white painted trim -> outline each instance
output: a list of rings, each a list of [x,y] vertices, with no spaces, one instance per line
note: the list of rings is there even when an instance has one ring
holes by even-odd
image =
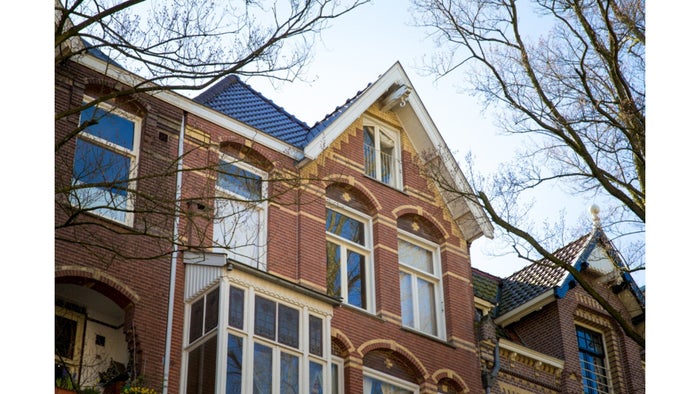
[[[189,98],[172,91],[165,90],[149,92],[149,94],[167,103],[177,107],[191,114],[221,126],[248,139],[288,156],[296,160],[301,160],[305,157],[303,151],[285,142],[271,136],[244,123],[238,121],[217,111],[213,110],[195,102]],[[121,69],[91,55],[82,55],[74,57],[73,61],[105,75],[129,86],[133,86],[144,83],[144,79]],[[151,83],[144,86],[156,86]]]
[[[547,355],[533,350],[505,339],[499,339],[499,346],[503,349],[516,353],[551,366],[558,369],[563,369],[565,364],[563,360],[553,357]]]
[[[329,125],[307,145],[304,151],[307,157],[314,160],[337,138],[377,100],[394,82],[400,82],[407,81],[399,63],[395,63],[390,69],[357,98],[353,104],[348,108]]]
[[[420,387],[414,383],[409,382],[376,370],[366,367],[362,367],[363,375],[363,388],[364,386],[364,377],[367,376],[390,384],[404,389],[413,391],[414,394],[418,394]]]
[[[370,216],[349,207],[331,199],[326,199],[326,208],[331,209],[339,213],[361,222],[365,225],[365,245],[358,245],[334,234],[325,232],[326,240],[330,239],[342,246],[351,246],[350,249],[366,251],[368,260],[365,265],[365,275],[367,279],[366,290],[367,291],[366,298],[367,303],[366,308],[357,307],[348,303],[346,297],[343,297],[343,305],[369,313],[376,314],[376,300],[374,254],[373,224]],[[347,293],[347,268],[342,272],[343,286],[341,292],[343,296]]]
[[[495,323],[503,327],[507,326],[510,324],[518,321],[527,315],[541,309],[548,304],[555,300],[554,290],[550,289],[544,293],[501,316],[500,316],[494,320]]]

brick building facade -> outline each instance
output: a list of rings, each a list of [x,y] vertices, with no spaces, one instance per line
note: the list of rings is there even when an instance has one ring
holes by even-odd
[[[109,393],[135,381],[166,393],[374,393],[378,392],[433,393],[516,392],[581,392],[575,326],[604,336],[611,383],[616,392],[644,391],[639,351],[575,286],[556,302],[511,320],[522,305],[514,303],[511,312],[482,291],[498,281],[479,271],[473,277],[468,249],[473,241],[494,231],[480,207],[437,186],[436,179],[469,191],[467,183],[400,64],[395,65],[316,124],[309,127],[234,76],[225,78],[193,100],[172,92],[120,95],[135,78],[101,57],[87,55],[56,67],[56,114],[56,165],[56,378],[70,376],[77,383]],[[471,324],[497,303],[501,309],[492,326]],[[498,358],[501,366],[494,386],[484,379]],[[500,337],[504,328],[519,333],[520,342]],[[624,306],[633,305],[636,295],[622,290]]]
[[[589,293],[582,288],[567,271],[543,260],[526,267],[506,278],[498,278],[481,271],[474,269],[475,304],[479,312],[478,330],[484,379],[489,392],[497,393],[645,393],[644,351],[635,341],[625,334],[620,326]],[[557,251],[554,255],[578,270],[595,289],[644,338],[645,295],[626,271],[618,253],[601,229],[596,227],[591,232]]]

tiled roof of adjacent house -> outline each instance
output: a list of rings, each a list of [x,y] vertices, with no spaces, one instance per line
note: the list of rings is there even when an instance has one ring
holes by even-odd
[[[557,267],[547,260],[543,259],[528,266],[506,278],[502,282],[502,290],[497,315],[502,315],[535,298],[543,293],[560,285],[567,275],[567,271],[563,268]],[[577,258],[590,240],[591,234],[587,234],[553,253],[560,259],[570,264],[575,264]]]
[[[501,278],[495,276],[474,268],[472,268],[472,275],[474,295],[495,305],[498,301],[498,293],[499,283],[501,282]]]
[[[240,121],[298,148],[302,148],[308,143],[307,136],[310,130],[308,125],[287,112],[242,81],[237,76],[229,75],[212,87],[195,98],[194,101]]]

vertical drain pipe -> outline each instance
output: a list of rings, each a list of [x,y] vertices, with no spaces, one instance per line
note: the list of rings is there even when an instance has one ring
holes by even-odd
[[[165,349],[162,394],[167,394],[169,382],[169,373],[171,353],[173,324],[174,304],[176,281],[177,259],[179,250],[178,246],[179,230],[180,206],[182,183],[182,171],[183,163],[185,128],[186,128],[187,112],[183,111],[183,115],[178,144],[178,150],[176,180],[175,203],[175,213],[173,229],[173,250],[171,256],[171,266],[170,275],[168,308]]]

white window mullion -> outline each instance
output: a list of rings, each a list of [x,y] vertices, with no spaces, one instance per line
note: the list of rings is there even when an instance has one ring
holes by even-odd
[[[224,276],[220,281],[219,286],[219,304],[217,334],[217,343],[216,372],[215,384],[216,392],[225,393],[226,381],[227,374],[226,372],[227,364],[228,330],[229,283]]]

